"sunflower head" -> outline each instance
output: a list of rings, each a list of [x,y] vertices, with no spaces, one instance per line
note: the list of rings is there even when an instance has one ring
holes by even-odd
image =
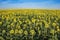
[[[52,29],[51,28],[50,33],[54,35],[55,31],[56,30]]]
[[[5,33],[6,31],[7,30],[2,30],[2,33]]]
[[[58,24],[55,23],[53,23],[52,26],[54,27]]]
[[[33,37],[35,35],[35,31],[34,30],[30,30],[30,33]]]
[[[26,35],[28,35],[28,31],[25,30],[24,33]]]
[[[45,23],[45,28],[49,28],[49,24],[47,23]]]
[[[16,34],[20,31],[18,29],[15,29],[15,34]]]
[[[14,29],[10,30],[10,34],[14,34],[14,30],[12,30]]]
[[[0,25],[2,25],[2,22],[0,22]]]
[[[23,29],[20,29],[19,32],[19,34],[23,34]]]
[[[32,23],[35,23],[36,19],[32,18]]]

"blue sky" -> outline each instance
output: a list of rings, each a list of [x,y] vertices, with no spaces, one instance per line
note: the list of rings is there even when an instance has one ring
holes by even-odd
[[[16,8],[34,8],[47,9],[60,9],[60,0],[0,0],[0,9],[13,8],[13,9]]]

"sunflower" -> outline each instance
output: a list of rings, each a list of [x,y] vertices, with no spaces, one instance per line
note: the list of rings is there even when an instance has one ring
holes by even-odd
[[[52,23],[52,25],[54,28],[57,24],[56,23]]]
[[[19,30],[17,29],[15,29],[15,34],[19,33]]]
[[[34,30],[30,30],[30,33],[33,37],[35,35],[35,31]]]
[[[6,33],[6,30],[2,30],[2,33]]]
[[[56,30],[52,29],[51,28],[50,33],[54,35],[55,31]]]
[[[22,24],[22,21],[19,20],[19,24]]]
[[[15,19],[17,18],[12,19],[14,20],[14,22],[18,21]]]
[[[19,34],[22,34],[23,33],[23,29],[20,29],[19,32]]]
[[[25,30],[24,33],[26,35],[28,35],[28,31]]]
[[[0,25],[2,25],[2,21],[1,20]]]
[[[49,28],[49,24],[47,23],[45,23],[45,28]]]
[[[57,29],[58,33],[60,30],[58,27]]]
[[[10,34],[14,34],[14,30],[12,30],[14,29],[10,30]]]
[[[32,23],[35,23],[36,19],[32,18]]]

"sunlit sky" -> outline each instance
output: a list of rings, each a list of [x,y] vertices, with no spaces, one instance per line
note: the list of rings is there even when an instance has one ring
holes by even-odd
[[[40,9],[38,8],[43,9],[60,9],[60,0],[0,0],[0,9],[4,9],[15,8],[37,8]]]

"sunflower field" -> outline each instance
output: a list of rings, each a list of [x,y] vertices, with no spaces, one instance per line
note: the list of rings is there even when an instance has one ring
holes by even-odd
[[[22,9],[24,10],[20,9],[22,10],[0,10],[0,40],[60,40],[60,10],[45,10],[31,9]]]

